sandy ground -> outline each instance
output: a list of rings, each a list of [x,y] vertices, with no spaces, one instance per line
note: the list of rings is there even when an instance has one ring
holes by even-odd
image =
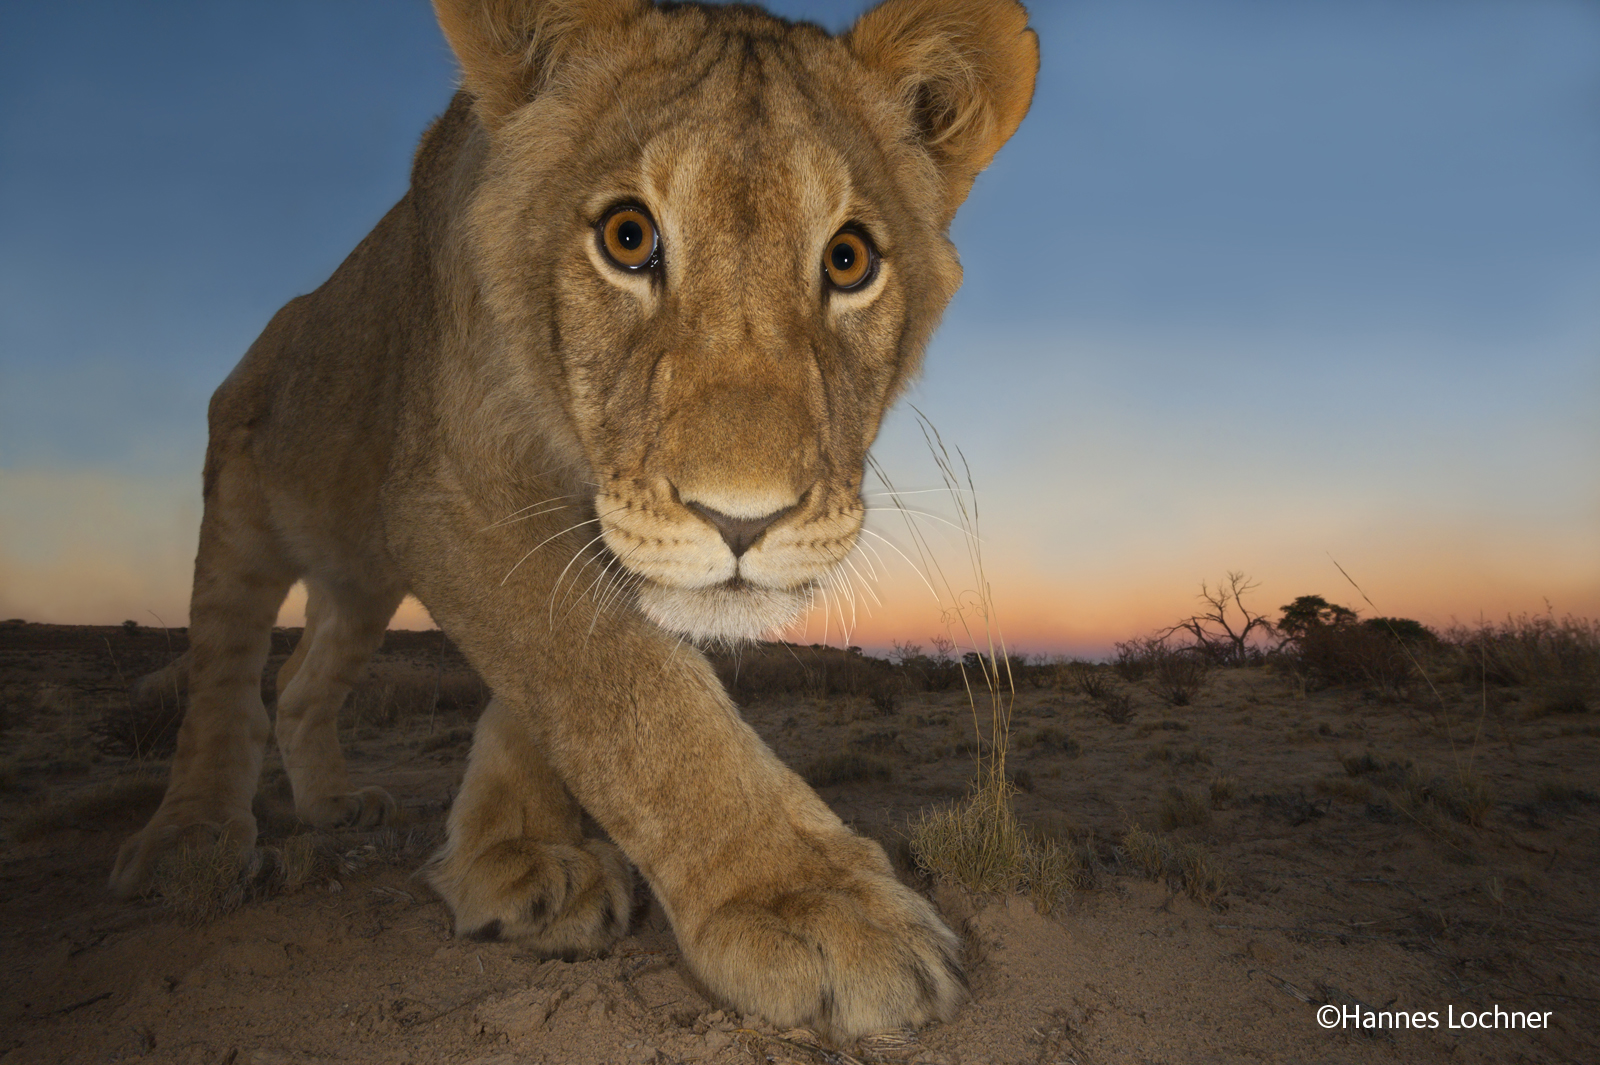
[[[643,895],[632,933],[608,958],[572,963],[532,958],[513,945],[455,941],[444,908],[413,875],[436,840],[466,753],[466,712],[398,710],[394,678],[431,678],[440,667],[437,634],[392,634],[347,740],[359,782],[384,784],[404,804],[404,823],[381,832],[313,837],[322,865],[299,889],[236,893],[231,911],[200,921],[159,898],[117,905],[103,889],[117,846],[152,810],[162,766],[104,752],[96,731],[125,679],[166,654],[159,632],[1,625],[0,820],[7,838],[0,868],[0,1062],[365,1063],[717,1063],[893,1061],[940,1063],[1467,1062],[1600,1062],[1600,807],[1595,798],[1600,732],[1595,714],[1540,714],[1528,692],[1442,689],[1414,703],[1385,702],[1351,689],[1307,693],[1262,669],[1215,673],[1192,706],[1166,707],[1142,684],[1121,684],[1136,713],[1115,724],[1086,697],[1049,683],[1017,692],[1011,765],[1023,771],[1018,809],[1028,825],[1094,853],[1094,882],[1043,917],[1023,898],[975,897],[949,885],[923,885],[966,941],[974,998],[951,1023],[867,1041],[843,1057],[719,1008],[694,986],[659,910]],[[890,777],[818,789],[845,819],[902,855],[904,826],[919,810],[960,795],[973,772],[971,712],[962,693],[906,694],[891,713],[856,695],[754,699],[746,717],[797,768],[847,749],[877,758]],[[1173,840],[1201,844],[1226,870],[1227,891],[1208,906],[1140,872],[1119,848],[1131,822],[1159,831],[1171,788],[1209,797],[1221,777],[1208,822],[1171,830]],[[1493,800],[1476,827],[1408,799],[1392,774],[1348,772],[1339,758],[1371,752],[1376,764],[1411,761],[1417,781],[1469,769]],[[281,813],[269,764],[263,842],[277,848],[300,829]],[[1421,1027],[1321,1027],[1326,1007],[1347,1017],[1404,1013]],[[1533,1013],[1542,1027],[1502,1027]]]

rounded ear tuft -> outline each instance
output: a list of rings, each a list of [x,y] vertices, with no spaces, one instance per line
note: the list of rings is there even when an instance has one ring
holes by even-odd
[[[1015,132],[1030,105],[1039,63],[1038,37],[1028,26],[1027,10],[1014,0],[889,0],[863,15],[845,38],[861,62],[887,76],[895,86],[916,135],[938,163],[947,181],[946,223],[966,197],[976,176]]]
[[[473,96],[478,117],[492,129],[510,113],[536,96],[555,68],[585,37],[622,27],[645,7],[642,0],[432,0],[437,18],[462,70],[462,87]]]

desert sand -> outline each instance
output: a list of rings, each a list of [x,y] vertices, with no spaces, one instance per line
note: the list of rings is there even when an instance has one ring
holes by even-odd
[[[213,896],[113,902],[104,887],[117,847],[160,800],[161,758],[129,747],[125,683],[182,647],[181,632],[0,624],[0,826],[6,840],[0,871],[0,1063],[165,1061],[193,1065],[444,1062],[474,1065],[896,1061],[933,1063],[1600,1062],[1600,800],[1600,720],[1582,704],[1545,705],[1535,691],[1438,680],[1405,693],[1310,685],[1278,668],[1214,670],[1189,706],[1169,706],[1148,683],[1108,676],[1127,712],[1109,715],[1059,668],[1025,670],[1016,690],[1008,760],[1022,822],[1085,858],[1084,883],[1041,914],[1027,895],[984,896],[918,874],[904,840],[918,812],[965,795],[987,727],[962,690],[895,692],[820,676],[807,690],[752,690],[748,673],[733,683],[746,717],[788,763],[819,781],[821,795],[856,829],[878,839],[964,936],[973,998],[951,1022],[831,1051],[720,1008],[683,968],[668,925],[642,889],[632,933],[607,957],[569,963],[452,937],[448,912],[414,874],[439,839],[483,691],[438,633],[392,633],[346,712],[345,741],[358,782],[384,785],[403,805],[402,824],[368,833],[314,833],[293,821],[271,753],[261,796],[262,858]],[[1146,872],[1126,846],[1132,824],[1211,861],[1217,890],[1196,890],[1175,867]],[[1451,781],[1472,780],[1482,803],[1462,803]],[[295,633],[279,631],[274,666],[288,653]]]

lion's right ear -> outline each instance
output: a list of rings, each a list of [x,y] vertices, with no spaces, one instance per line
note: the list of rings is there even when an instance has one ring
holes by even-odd
[[[1029,108],[1039,65],[1038,37],[1028,26],[1028,11],[1015,0],[887,0],[861,17],[845,38],[857,57],[891,81],[917,137],[944,173],[947,190],[943,219],[947,224],[965,198],[975,178],[1017,128]]]
[[[644,9],[644,0],[432,0],[438,21],[461,67],[463,87],[475,98],[475,109],[481,121],[492,130],[510,113],[536,96],[552,72],[580,41],[592,34],[618,29]]]

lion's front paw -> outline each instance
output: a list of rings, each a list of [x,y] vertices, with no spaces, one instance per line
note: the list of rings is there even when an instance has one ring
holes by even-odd
[[[426,878],[453,911],[457,935],[479,939],[517,939],[548,956],[575,957],[604,951],[627,931],[632,909],[633,879],[631,867],[618,848],[595,839],[573,846],[522,839],[498,842],[471,856],[447,850],[435,858]]]
[[[967,994],[959,959],[959,940],[942,922],[930,903],[885,872],[857,869],[841,883],[795,888],[760,901],[734,900],[713,911],[684,951],[707,988],[743,1011],[759,1013],[781,1027],[805,1026],[842,1044],[866,1034],[948,1018]]]
[[[209,847],[224,839],[242,857],[252,850],[257,832],[255,817],[248,809],[230,809],[210,810],[193,803],[168,805],[164,803],[144,828],[124,842],[120,849],[110,880],[111,891],[119,900],[132,898],[148,890],[157,865],[162,856],[183,847]]]
[[[398,806],[389,793],[380,787],[368,786],[352,792],[321,797],[296,810],[304,821],[318,828],[350,828],[365,829],[396,821]]]

